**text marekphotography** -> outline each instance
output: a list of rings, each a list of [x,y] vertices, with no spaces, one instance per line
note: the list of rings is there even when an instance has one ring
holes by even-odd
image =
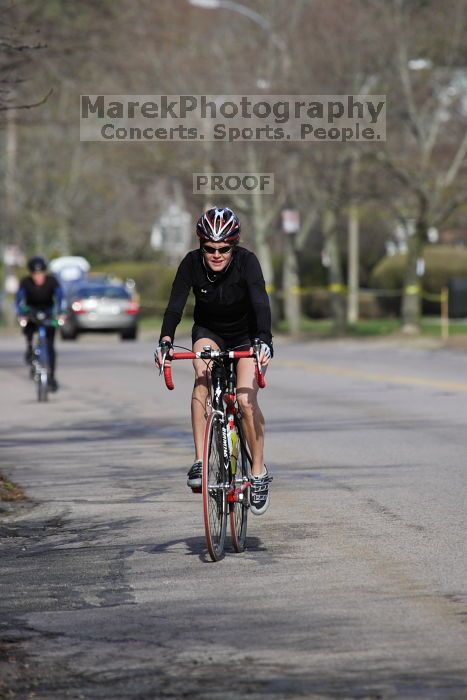
[[[376,142],[386,140],[386,95],[284,95],[233,95],[223,96],[201,95],[80,95],[80,137],[82,141],[133,142],[188,141],[222,141],[227,142],[250,141],[277,142],[285,141]]]

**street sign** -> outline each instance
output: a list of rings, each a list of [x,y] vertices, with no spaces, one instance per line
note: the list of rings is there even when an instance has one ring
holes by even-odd
[[[8,245],[4,247],[3,256],[3,261],[6,267],[11,267],[16,266],[21,267],[25,267],[26,260],[24,254],[21,250],[18,245]]]
[[[298,210],[289,209],[285,209],[281,211],[282,223],[282,227],[283,233],[288,234],[293,234],[298,232],[300,227],[300,215]]]

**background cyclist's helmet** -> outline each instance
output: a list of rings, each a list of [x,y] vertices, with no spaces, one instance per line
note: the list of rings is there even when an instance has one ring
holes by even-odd
[[[30,258],[27,265],[28,269],[32,274],[32,272],[47,271],[47,264],[43,257],[37,256],[33,256],[35,257]]]
[[[206,211],[200,218],[197,223],[197,234],[201,241],[226,242],[234,245],[238,243],[241,229],[240,222],[236,214],[229,208],[219,208],[215,207]]]

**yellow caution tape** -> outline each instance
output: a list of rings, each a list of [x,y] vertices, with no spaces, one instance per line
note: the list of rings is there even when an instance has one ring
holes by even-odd
[[[409,285],[405,287],[405,293],[409,295],[415,295],[419,293],[420,291],[420,287],[417,285]]]
[[[287,290],[277,289],[273,284],[266,285],[266,290],[268,294],[274,294],[275,297],[282,298],[288,293],[293,295],[302,296],[310,295],[316,293],[347,294],[349,290],[345,284],[333,283],[326,287],[322,286],[313,286],[309,287],[291,286]],[[399,297],[403,296],[404,292],[409,295],[419,294],[428,301],[439,302],[446,302],[448,297],[447,291],[442,290],[440,294],[434,294],[425,292],[417,285],[409,285],[403,290],[375,289],[359,289],[357,293],[361,296],[367,295],[381,297]],[[166,302],[154,302],[141,299],[139,304],[146,309],[157,309],[164,311],[166,307]]]
[[[337,283],[333,283],[328,286],[328,290],[332,293],[337,294],[345,294],[347,290],[346,286],[342,284]]]

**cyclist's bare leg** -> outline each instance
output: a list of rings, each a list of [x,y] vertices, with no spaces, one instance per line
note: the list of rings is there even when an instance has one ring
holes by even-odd
[[[255,359],[244,358],[238,361],[237,370],[237,400],[243,416],[242,422],[246,438],[252,459],[252,475],[259,476],[264,473],[264,433],[265,427],[263,415],[257,401],[258,387],[255,375]]]
[[[191,410],[192,427],[195,447],[195,460],[201,460],[203,453],[203,444],[207,410],[207,401],[209,397],[208,384],[208,370],[205,360],[193,360],[193,364],[195,371],[195,381],[192,395]],[[193,350],[195,352],[201,351],[205,345],[211,345],[214,349],[219,349],[216,343],[211,338],[201,338],[194,343]]]

